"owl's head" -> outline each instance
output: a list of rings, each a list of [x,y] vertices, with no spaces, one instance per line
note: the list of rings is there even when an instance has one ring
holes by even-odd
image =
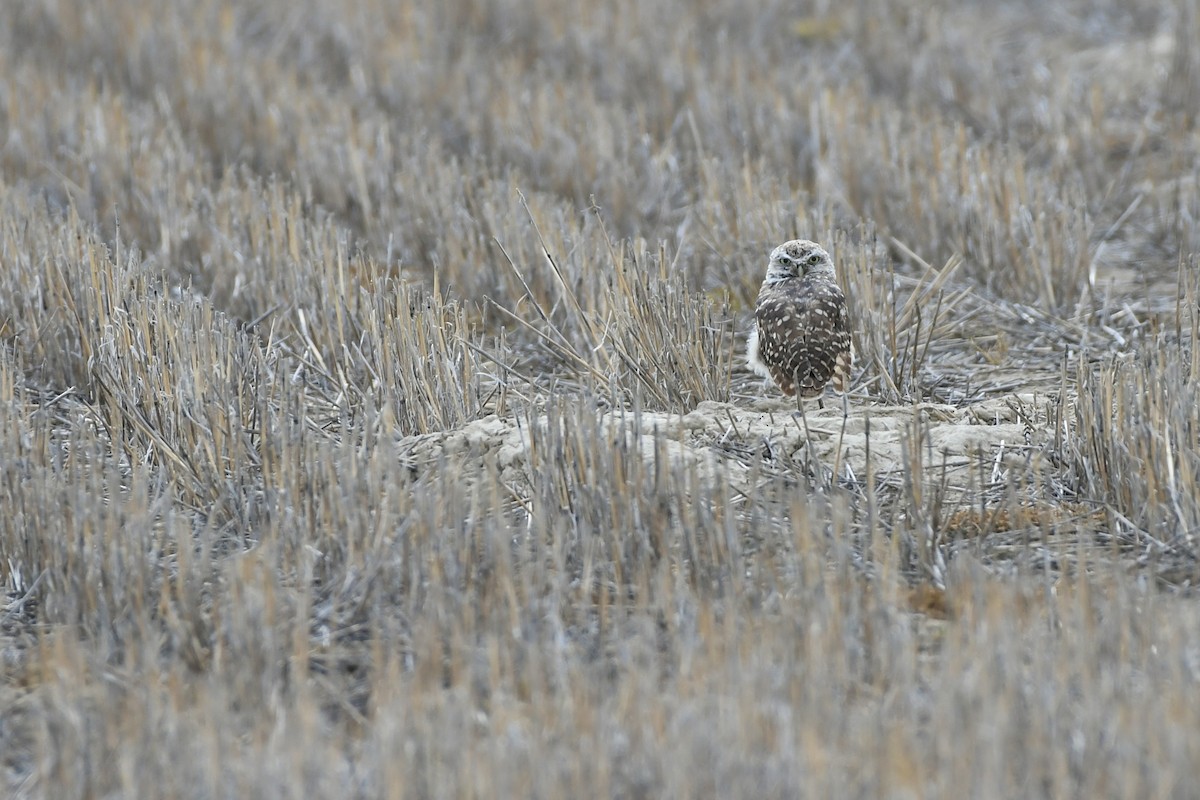
[[[766,278],[767,283],[775,283],[786,280],[816,274],[827,274],[831,279],[834,275],[834,267],[830,256],[820,245],[808,240],[791,240],[775,248],[771,253]]]

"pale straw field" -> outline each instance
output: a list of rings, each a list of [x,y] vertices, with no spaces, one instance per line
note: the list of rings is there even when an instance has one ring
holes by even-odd
[[[821,1],[665,0],[5,0],[0,26],[0,795],[16,798],[1193,798],[1200,783],[1200,260],[1200,0]],[[852,393],[802,410],[747,370],[741,355],[769,249],[792,237],[815,238],[832,251],[850,301],[858,360]]]

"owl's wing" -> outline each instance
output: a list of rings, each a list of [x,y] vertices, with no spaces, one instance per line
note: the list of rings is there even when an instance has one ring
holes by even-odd
[[[836,355],[835,367],[830,382],[837,393],[844,393],[849,389],[854,356],[849,319],[848,307],[844,297],[839,290],[838,297],[834,302],[837,310],[833,316],[834,322],[832,338]]]

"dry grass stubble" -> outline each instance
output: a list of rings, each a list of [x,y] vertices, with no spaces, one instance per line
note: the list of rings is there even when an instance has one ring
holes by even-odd
[[[1185,796],[1198,777],[1196,534],[1200,530],[1198,281],[1197,1],[957,4],[668,2],[556,3],[534,0],[416,4],[178,0],[149,15],[136,2],[15,0],[0,36],[0,679],[0,786],[11,797],[876,796]],[[799,234],[828,244],[850,297],[860,367],[844,421],[838,402],[800,417],[740,364],[743,336],[769,247]]]

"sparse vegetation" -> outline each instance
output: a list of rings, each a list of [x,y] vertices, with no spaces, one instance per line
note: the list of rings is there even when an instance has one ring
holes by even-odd
[[[442,2],[224,0],[8,0],[0,27],[0,794],[13,797],[1190,797],[1199,777],[1200,404],[1200,135],[1200,4],[1197,0],[973,3],[465,0]],[[827,244],[851,302],[859,364],[849,402],[795,408],[746,370],[739,354],[770,247],[798,234]]]

